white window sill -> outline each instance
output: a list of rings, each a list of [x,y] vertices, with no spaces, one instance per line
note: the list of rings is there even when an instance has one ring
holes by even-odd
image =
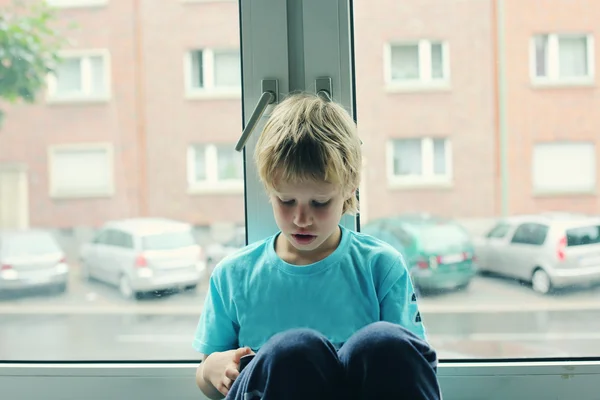
[[[57,8],[86,8],[91,7],[106,6],[110,0],[59,0],[51,1],[51,0],[46,2],[52,7]]]
[[[188,89],[185,95],[186,99],[191,100],[219,100],[221,99],[226,100],[230,99],[241,100],[241,89],[237,90],[233,89],[229,90],[198,90],[192,90]]]
[[[229,195],[231,194],[236,195],[244,193],[244,186],[243,182],[236,184],[221,184],[217,183],[213,184],[194,184],[188,187],[188,194],[193,195]]]
[[[109,191],[87,192],[53,192],[49,194],[52,199],[86,199],[105,198],[109,198],[114,196],[114,191],[110,190]]]
[[[385,91],[389,93],[404,93],[427,92],[444,92],[451,91],[451,85],[449,81],[440,81],[438,82],[390,82],[386,83]]]
[[[546,79],[533,79],[531,83],[532,87],[541,89],[548,88],[552,89],[557,88],[567,88],[590,87],[595,87],[595,81],[593,77],[586,77],[588,78],[574,79],[558,79],[554,80]]]
[[[97,104],[108,103],[111,99],[110,95],[106,95],[102,96],[48,96],[46,100],[47,104]]]
[[[393,179],[389,181],[388,186],[389,189],[401,190],[405,190],[438,189],[450,189],[454,187],[453,183],[450,179],[442,180],[403,180]]]
[[[596,190],[591,189],[589,190],[561,190],[533,190],[533,197],[559,197],[590,196],[597,196]]]

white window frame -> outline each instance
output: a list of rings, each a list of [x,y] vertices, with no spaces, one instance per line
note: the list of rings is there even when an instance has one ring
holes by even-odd
[[[430,186],[448,186],[452,185],[453,173],[452,168],[453,164],[451,139],[444,137],[407,137],[405,138],[396,137],[388,139],[386,146],[386,154],[387,174],[389,186],[393,188],[395,187],[404,188]],[[422,170],[423,174],[419,176],[401,176],[394,173],[395,142],[399,140],[404,140],[407,139],[421,139],[421,150]],[[445,148],[446,174],[442,175],[434,175],[434,139],[441,139],[445,141]]]
[[[113,144],[108,143],[84,143],[78,144],[55,145],[48,148],[48,171],[49,193],[50,197],[58,199],[111,197],[115,195],[115,171],[114,163],[115,161]],[[78,151],[101,150],[106,151],[108,172],[109,180],[106,189],[92,192],[86,191],[68,191],[62,190],[57,186],[53,172],[53,165],[57,152],[66,150],[69,151]]]
[[[446,90],[450,89],[451,76],[450,59],[450,51],[448,42],[443,40],[435,40],[424,39],[416,41],[395,41],[389,42],[384,45],[384,75],[386,91],[415,91],[438,90]],[[419,79],[402,81],[392,79],[392,48],[396,46],[405,46],[407,45],[414,45],[418,46],[419,60]],[[443,78],[434,79],[432,76],[431,65],[432,43],[440,43],[442,47],[442,56]]]
[[[213,143],[196,143],[188,146],[187,155],[187,172],[188,192],[191,194],[239,194],[243,193],[244,187],[244,180],[220,180],[218,177],[218,155],[217,144]],[[204,147],[205,166],[207,177],[206,181],[198,181],[195,176],[196,156],[197,147]],[[232,150],[235,144],[231,144]]]
[[[104,6],[108,4],[110,0],[46,0],[47,4],[53,7],[58,8],[84,8],[91,7]]]
[[[218,48],[205,47],[187,50],[184,56],[184,68],[185,94],[187,99],[213,99],[217,98],[230,99],[239,99],[241,96],[241,86],[237,88],[225,87],[215,87],[215,76],[214,72],[215,64],[214,57],[215,51],[238,50],[226,47]],[[203,88],[192,87],[193,65],[192,53],[196,51],[202,51],[203,55]]]
[[[593,85],[595,80],[595,43],[593,34],[582,33],[578,34],[574,33],[568,34],[546,33],[544,34],[536,34],[531,37],[529,50],[530,70],[530,77],[531,81],[534,86],[578,86]],[[578,77],[564,78],[560,77],[559,64],[560,51],[559,46],[559,38],[566,37],[587,38],[587,67],[588,75],[583,77]],[[547,77],[538,77],[536,72],[537,68],[536,47],[535,38],[543,35],[548,35],[548,44],[546,60]]]
[[[78,102],[105,102],[110,101],[112,89],[111,59],[109,51],[105,49],[91,49],[89,50],[67,50],[61,51],[59,55],[64,59],[73,58],[80,58],[82,63],[82,79],[83,93],[74,95],[68,95],[60,94],[56,92],[58,82],[57,77],[53,74],[48,74],[47,79],[47,103]],[[91,84],[90,58],[98,56],[102,57],[103,63],[104,80],[106,85],[105,93],[101,95],[95,95],[88,92]]]

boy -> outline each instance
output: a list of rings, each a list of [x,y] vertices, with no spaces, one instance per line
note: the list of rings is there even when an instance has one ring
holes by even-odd
[[[427,344],[410,277],[400,254],[387,244],[369,236],[347,230],[339,224],[343,213],[357,213],[356,189],[359,185],[362,161],[360,143],[353,120],[341,106],[310,94],[298,94],[289,97],[275,108],[258,141],[255,157],[260,177],[269,195],[280,233],[248,246],[222,261],[214,270],[193,345],[203,358],[195,376],[199,388],[211,399],[223,398],[244,400],[259,399],[370,399],[379,398],[419,400],[440,398],[436,374],[437,360],[435,352]],[[240,374],[241,357],[252,354],[256,356]]]

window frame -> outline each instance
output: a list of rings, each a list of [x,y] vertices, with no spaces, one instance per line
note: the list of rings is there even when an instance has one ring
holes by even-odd
[[[591,86],[595,84],[595,42],[593,33],[537,33],[532,35],[529,41],[529,66],[530,80],[533,86],[542,87],[571,86]],[[586,44],[587,66],[588,75],[582,77],[560,78],[560,53],[559,38],[586,38]],[[537,57],[535,39],[540,36],[548,36],[548,46],[545,63],[547,72],[547,77],[537,77]]]
[[[384,82],[386,91],[390,92],[421,91],[432,91],[449,90],[451,85],[451,75],[450,52],[449,43],[445,40],[421,39],[410,41],[390,41],[385,43],[383,51]],[[409,46],[414,45],[418,47],[419,63],[419,79],[402,81],[392,79],[392,48],[399,46]],[[442,64],[443,78],[439,79],[433,79],[431,71],[432,44],[437,44],[441,44],[442,52]]]
[[[113,197],[115,194],[115,166],[114,147],[112,143],[81,143],[77,144],[68,144],[52,145],[48,147],[48,176],[49,194],[52,199],[71,199],[94,198],[102,198]],[[56,152],[63,151],[88,151],[91,150],[102,150],[106,152],[109,182],[105,190],[91,191],[89,192],[77,190],[62,190],[56,186],[56,179],[53,175],[53,163],[56,158]]]
[[[191,48],[186,51],[184,55],[184,85],[185,97],[189,99],[239,99],[242,94],[242,88],[241,84],[238,88],[228,87],[221,87],[215,86],[215,53],[221,51],[238,51],[240,50],[229,46],[218,47],[215,46],[211,47],[205,47]],[[193,52],[202,51],[203,88],[195,88],[192,83],[192,77],[194,73],[193,68]],[[240,63],[241,61],[241,53],[240,55]],[[240,74],[241,72],[241,64],[240,66]]]
[[[398,137],[390,138],[386,144],[386,151],[387,179],[389,187],[393,188],[428,187],[451,187],[453,184],[453,171],[452,142],[449,137],[422,136],[424,137]],[[422,175],[416,176],[408,176],[396,175],[394,170],[395,152],[395,142],[402,140],[411,140],[416,139],[421,141],[421,161]],[[434,140],[444,140],[445,164],[446,174],[437,176],[434,172],[435,166]]]
[[[80,58],[83,64],[82,68],[82,86],[84,90],[82,94],[70,95],[61,95],[56,92],[58,83],[57,77],[52,73],[47,74],[47,81],[46,102],[50,104],[57,103],[82,103],[91,102],[93,103],[110,101],[112,97],[112,82],[111,59],[109,50],[105,49],[71,49],[69,50],[63,50],[59,52],[59,56],[64,59]],[[96,95],[86,93],[85,88],[90,85],[90,78],[91,72],[89,67],[90,63],[89,58],[98,56],[102,57],[103,63],[103,74],[105,85],[106,85],[104,94]]]
[[[211,193],[236,194],[241,194],[244,190],[244,179],[236,180],[220,180],[218,177],[219,168],[218,163],[218,146],[227,145],[226,143],[195,143],[189,145],[187,151],[187,175],[188,193],[193,194],[207,194]],[[195,180],[196,152],[199,147],[204,147],[205,166],[208,178],[205,181]],[[235,144],[231,144],[232,151],[234,151]]]

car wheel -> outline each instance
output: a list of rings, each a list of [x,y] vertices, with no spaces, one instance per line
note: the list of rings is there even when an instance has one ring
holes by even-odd
[[[196,290],[196,289],[198,285],[196,284],[191,284],[193,285],[188,285],[184,287],[184,290],[189,291],[191,291]]]
[[[552,283],[549,275],[542,269],[538,267],[534,272],[532,276],[532,280],[531,281],[533,290],[538,293],[543,294],[547,294],[551,292],[552,288]]]
[[[66,292],[67,288],[67,283],[65,282],[63,282],[51,288],[51,292],[54,294],[62,294]]]

